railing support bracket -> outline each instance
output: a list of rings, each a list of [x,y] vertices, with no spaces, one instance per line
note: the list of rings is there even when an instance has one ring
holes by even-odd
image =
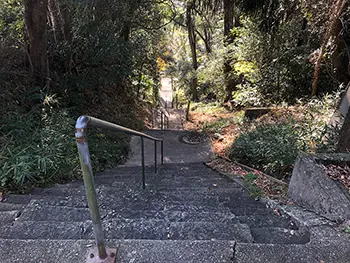
[[[86,263],[115,263],[116,261],[116,249],[106,247],[107,257],[104,259],[100,259],[98,255],[98,248],[96,247],[92,247],[88,252],[86,258]]]

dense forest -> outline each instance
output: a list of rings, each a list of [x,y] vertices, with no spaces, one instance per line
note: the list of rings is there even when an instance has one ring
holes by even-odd
[[[165,0],[102,0],[98,1],[46,0],[0,0],[0,103],[1,107],[0,134],[0,187],[8,189],[23,189],[28,186],[48,184],[77,177],[78,158],[73,137],[74,121],[80,114],[88,114],[133,128],[142,128],[148,112],[158,104],[160,80],[163,75],[172,78],[180,104],[186,105],[188,100],[196,102],[206,100],[222,103],[231,110],[249,106],[292,105],[335,94],[335,101],[349,82],[350,8],[347,0],[222,0],[189,0],[185,1]],[[97,169],[103,169],[123,160],[128,152],[128,138],[95,131],[90,136],[94,149],[93,160]]]

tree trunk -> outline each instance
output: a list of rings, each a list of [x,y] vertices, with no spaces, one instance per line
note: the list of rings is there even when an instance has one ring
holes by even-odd
[[[234,0],[224,0],[223,5],[224,3],[224,43],[225,47],[227,47],[234,42],[234,38],[230,31],[234,26]],[[232,100],[232,93],[235,88],[236,84],[234,79],[232,75],[233,71],[232,66],[231,68],[232,59],[231,59],[229,54],[226,54],[224,64],[225,85],[226,87],[226,96],[224,100],[224,102],[228,102],[228,101]],[[226,52],[229,53],[231,52]]]
[[[42,0],[38,1],[34,0],[25,0],[25,24],[26,30],[28,37],[29,53],[29,57],[31,61],[32,69],[32,74],[34,82],[39,85],[49,85],[49,68],[47,52],[47,16],[48,0]]]
[[[205,40],[204,41],[206,50],[208,54],[211,54],[212,53],[211,40],[211,34],[210,30],[208,30],[205,26],[204,31],[204,36]]]
[[[123,26],[121,33],[121,35],[124,41],[128,42],[130,37],[132,26],[131,28],[132,21],[134,17],[134,14],[137,9],[140,5],[141,4],[141,0],[136,0],[138,1],[131,1],[130,6],[129,6],[127,11],[126,12],[126,19]]]
[[[190,121],[189,115],[190,111],[191,100],[189,99],[187,104],[186,111],[186,121]]]
[[[330,14],[328,30],[327,28],[326,30],[322,44],[315,64],[313,81],[312,84],[312,96],[315,96],[317,94],[318,86],[320,71],[321,64],[324,54],[326,50],[326,46],[332,36],[335,40],[336,39],[338,34],[336,28],[337,30],[338,21],[344,9],[347,0],[338,0],[332,5],[332,10]]]
[[[199,99],[197,88],[198,84],[197,73],[198,65],[196,49],[196,38],[194,26],[194,22],[192,16],[192,12],[194,4],[194,2],[190,2],[187,6],[186,13],[186,23],[188,32],[189,44],[191,49],[192,61],[192,67],[194,72],[194,76],[192,76],[191,82],[191,86],[192,100],[194,101],[198,101]]]
[[[72,63],[73,65],[72,58],[72,53],[70,47],[72,40],[73,36],[72,32],[70,12],[68,6],[65,4],[60,4],[59,0],[48,0],[48,8],[51,22],[54,33],[54,36],[56,44],[64,42],[68,45],[68,49],[64,58],[64,63],[65,69],[67,73],[71,73]]]

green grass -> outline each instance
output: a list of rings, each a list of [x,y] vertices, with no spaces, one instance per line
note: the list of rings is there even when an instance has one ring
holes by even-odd
[[[228,111],[220,105],[222,104],[218,102],[217,102],[193,102],[191,105],[191,111],[207,113],[208,114],[223,113]]]
[[[257,186],[255,182],[258,177],[258,176],[252,173],[250,173],[244,176],[244,184],[245,186],[248,190],[250,196],[256,198],[258,198],[263,197],[264,193],[262,189],[258,186]]]

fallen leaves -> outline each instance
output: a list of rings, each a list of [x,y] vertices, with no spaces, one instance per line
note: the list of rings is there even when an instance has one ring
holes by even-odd
[[[287,198],[287,194],[288,186],[286,185],[282,185],[271,180],[258,171],[256,169],[254,173],[257,177],[254,182],[263,192],[265,197],[272,199],[276,199],[284,202],[288,202]],[[244,169],[240,166],[236,164],[220,158],[217,158],[206,164],[211,168],[223,173],[231,174],[239,176],[243,178],[248,175],[252,173]]]
[[[350,168],[348,165],[344,164],[340,165],[336,164],[328,164],[326,165],[322,165],[325,171],[327,176],[328,176],[332,179],[340,182],[350,191]]]

